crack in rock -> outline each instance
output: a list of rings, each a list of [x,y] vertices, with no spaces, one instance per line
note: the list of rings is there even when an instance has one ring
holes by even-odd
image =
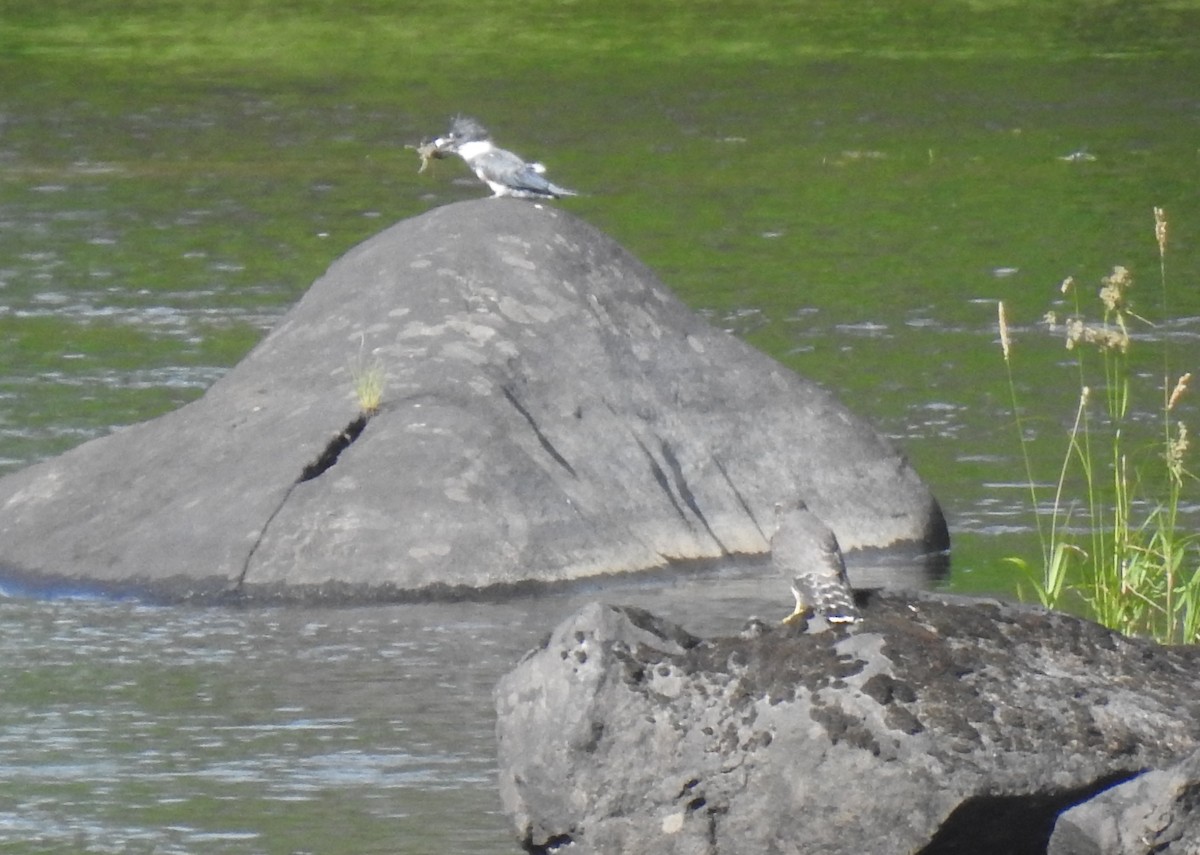
[[[337,463],[339,455],[359,437],[366,425],[369,417],[365,414],[361,414],[358,418],[351,422],[332,439],[318,458],[304,468],[296,484],[315,479]]]
[[[501,385],[501,390],[508,401],[526,421],[543,449],[550,455],[552,459],[569,473],[573,477],[578,478],[577,472],[568,460],[561,454],[542,430],[530,411],[518,400],[510,384]]]
[[[336,464],[341,454],[360,437],[369,419],[367,413],[362,413],[334,436],[316,459],[304,467],[299,477],[287,489],[276,507],[265,521],[254,543],[246,555],[241,572],[231,589],[238,590],[244,584],[252,558],[263,541],[272,523],[287,503],[292,493],[299,484],[318,478]]]

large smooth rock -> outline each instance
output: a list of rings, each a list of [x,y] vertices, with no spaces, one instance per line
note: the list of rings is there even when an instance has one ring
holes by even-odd
[[[523,847],[532,852],[758,855],[762,853],[899,853],[1044,854],[1059,813],[1148,768],[1167,768],[1200,748],[1200,650],[1159,648],[1071,617],[987,602],[944,601],[931,595],[875,593],[863,605],[863,621],[850,630],[807,631],[775,625],[736,637],[701,639],[640,609],[592,605],[566,620],[496,687],[501,797]],[[1144,821],[1137,829],[1165,827],[1174,815],[1171,835],[1147,838],[1180,853],[1200,851],[1197,823],[1180,820],[1179,793],[1195,801],[1194,768],[1148,781],[1139,794],[1166,818],[1160,827]],[[1073,811],[1072,846],[1056,853],[1149,852],[1150,848],[1087,849],[1078,841],[1110,839],[1090,826],[1092,818]],[[1128,799],[1093,816],[1134,818]]]
[[[822,390],[699,319],[618,244],[563,210],[510,200],[483,200],[446,206],[389,228],[340,258],[256,348],[199,400],[151,422],[131,426],[0,480],[0,562],[10,576],[240,590],[361,586],[378,590],[431,592],[645,570],[676,561],[765,552],[774,502],[799,496],[835,531],[846,549],[904,544],[942,549],[948,540],[941,512],[925,485],[889,444]],[[387,371],[382,409],[361,421],[350,373],[360,358]]]

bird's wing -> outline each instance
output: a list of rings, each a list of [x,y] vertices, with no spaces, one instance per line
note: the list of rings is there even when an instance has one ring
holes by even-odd
[[[525,162],[519,157],[511,152],[501,149],[494,149],[475,159],[473,167],[481,179],[519,190],[548,195],[560,195],[562,190],[548,180],[532,165]]]
[[[852,623],[858,621],[859,617],[852,590],[840,580],[815,573],[802,573],[792,579],[792,590],[797,601],[797,609],[803,607],[823,616],[832,623]]]

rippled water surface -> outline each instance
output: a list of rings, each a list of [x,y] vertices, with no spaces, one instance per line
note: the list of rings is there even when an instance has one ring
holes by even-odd
[[[39,851],[39,844],[61,851],[129,852],[343,852],[504,851],[493,785],[489,688],[497,673],[521,651],[513,632],[498,640],[498,613],[482,607],[332,611],[225,612],[151,608],[117,604],[62,602],[0,607],[0,644],[4,650],[0,740],[0,839],[9,851]]]
[[[335,609],[198,610],[88,601],[0,602],[0,852],[226,853],[516,853],[515,836],[502,816],[495,787],[493,685],[556,622],[595,597],[648,606],[698,632],[733,631],[751,614],[787,613],[777,591],[745,577],[588,591],[507,602]]]

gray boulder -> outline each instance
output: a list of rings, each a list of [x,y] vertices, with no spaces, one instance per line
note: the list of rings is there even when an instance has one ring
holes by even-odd
[[[774,502],[799,496],[833,528],[845,549],[899,545],[937,550],[949,545],[944,520],[930,492],[896,450],[825,392],[697,317],[619,245],[563,210],[506,199],[453,204],[392,226],[340,258],[258,346],[200,399],[163,417],[123,429],[0,480],[0,563],[10,580],[106,583],[177,591],[434,593],[633,572],[689,561],[765,552]],[[375,414],[362,414],[352,387],[355,363],[385,375],[382,403]]]
[[[1065,812],[1057,821],[1048,849],[1049,855],[1176,855],[1194,855],[1200,851],[1200,752],[1194,752],[1180,762],[1163,770],[1152,770],[1096,796],[1088,801]]]
[[[1168,649],[1126,638],[1081,619],[987,602],[879,592],[861,603],[864,620],[850,629],[758,625],[737,637],[702,639],[639,609],[592,605],[566,620],[496,687],[501,797],[522,844],[531,852],[757,855],[764,853],[970,853],[974,855],[1044,854],[1059,813],[1149,768],[1164,768],[1200,748],[1200,697],[1197,649]],[[1179,852],[1200,850],[1195,822],[1177,824]],[[1072,848],[1060,853],[1146,851]]]

